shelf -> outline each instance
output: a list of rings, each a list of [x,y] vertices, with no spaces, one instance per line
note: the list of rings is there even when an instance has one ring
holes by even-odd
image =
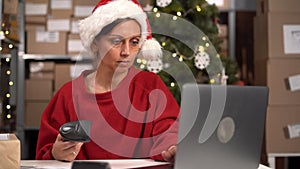
[[[6,58],[11,58],[11,54],[0,54],[0,57],[1,59]]]
[[[56,55],[40,54],[24,54],[23,57],[24,60],[30,59],[37,60],[65,60],[78,61],[91,60],[94,58],[90,57],[83,57],[79,55]]]

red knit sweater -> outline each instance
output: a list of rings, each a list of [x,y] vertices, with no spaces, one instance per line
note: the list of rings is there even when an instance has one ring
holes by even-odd
[[[59,127],[65,123],[80,119],[88,120],[92,121],[91,136],[91,141],[83,145],[76,159],[80,160],[95,159],[145,158],[151,158],[155,160],[163,160],[160,154],[162,151],[177,143],[177,138],[179,107],[177,103],[168,89],[162,81],[156,74],[142,71],[131,68],[128,74],[118,87],[111,92],[92,94],[86,90],[84,79],[91,71],[84,71],[81,76],[74,80],[65,84],[54,96],[44,111],[42,116],[36,151],[36,159],[49,160],[53,159],[51,152],[52,146],[58,134]]]

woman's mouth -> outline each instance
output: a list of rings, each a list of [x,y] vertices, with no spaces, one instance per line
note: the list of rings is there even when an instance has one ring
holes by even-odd
[[[123,67],[127,67],[130,63],[130,61],[118,61],[118,65]]]

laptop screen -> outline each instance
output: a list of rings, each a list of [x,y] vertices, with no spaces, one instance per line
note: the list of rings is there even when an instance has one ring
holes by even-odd
[[[263,86],[242,86],[193,84],[185,84],[182,89],[181,112],[179,123],[178,147],[175,162],[175,169],[189,168],[190,169],[214,169],[218,168],[227,169],[257,169],[260,163],[261,149],[263,141],[263,136],[265,124],[266,112],[268,101],[268,88]]]

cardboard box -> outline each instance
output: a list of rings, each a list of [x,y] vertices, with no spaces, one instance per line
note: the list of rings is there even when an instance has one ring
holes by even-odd
[[[218,37],[223,38],[229,37],[228,36],[228,25],[224,24],[220,24],[219,27],[220,31],[218,35]]]
[[[54,90],[56,91],[62,87],[65,83],[72,80],[71,73],[71,66],[75,64],[67,63],[69,64],[55,64],[55,78],[54,82],[55,82],[54,86]]]
[[[294,105],[300,105],[300,91],[291,91],[288,86],[287,81],[289,77],[295,75],[300,74],[300,58],[298,59],[272,59],[264,61],[255,61],[254,65],[255,77],[255,85],[265,85],[269,87],[269,105],[279,105],[283,106]]]
[[[73,11],[74,11],[73,14],[74,17],[79,17],[83,18],[88,16],[92,14],[92,10],[94,9],[94,6],[87,6],[75,5]]]
[[[25,80],[25,100],[27,101],[31,100],[32,101],[50,100],[52,98],[53,88],[53,80],[45,80],[27,79],[29,80]]]
[[[71,26],[70,30],[71,28],[70,32],[73,34],[78,34],[79,32],[78,26],[79,20],[82,18],[76,18],[72,17],[71,20]]]
[[[3,10],[4,14],[17,14],[18,12],[19,1],[17,0],[4,0]]]
[[[30,72],[54,72],[55,68],[55,62],[51,61],[46,61],[42,62],[43,61],[39,62],[30,62],[29,64]]]
[[[80,52],[84,50],[84,48],[81,41],[79,34],[69,34],[68,36],[68,40],[67,44],[68,44],[67,50],[67,54],[73,55],[80,54]]]
[[[25,30],[28,31],[46,31],[46,26],[42,24],[26,24],[25,26]]]
[[[73,12],[73,8],[70,10],[56,10],[52,9],[51,12],[51,17],[58,19],[63,19],[70,18],[72,16]]]
[[[271,12],[280,12],[284,13],[289,12],[300,12],[300,1],[298,0],[257,0],[256,6],[257,4],[256,12],[257,10],[257,15],[260,15],[265,14]]]
[[[44,15],[42,16],[48,15],[50,7],[49,6],[49,0],[25,0],[25,15],[27,16],[31,15],[30,16],[34,15],[35,16]]]
[[[3,169],[20,169],[20,163],[21,155],[20,151],[21,151],[20,141],[16,136],[15,134],[0,134],[0,168]]]
[[[60,55],[64,55],[66,54],[67,42],[67,33],[65,32],[60,32],[34,31],[28,31],[26,40],[27,46],[27,53],[30,54],[47,54]]]
[[[41,117],[43,112],[47,106],[50,100],[46,100],[44,101],[26,101],[25,104],[25,126],[31,128],[38,128],[40,127]]]
[[[98,2],[99,1],[89,0],[84,0],[86,1],[80,0],[73,0],[73,16],[75,17],[79,17],[81,18],[86,17],[92,14],[92,11]]]
[[[26,24],[39,24],[47,26],[46,25],[47,21],[47,17],[45,16],[26,16],[25,19]]]
[[[255,53],[254,60],[264,60],[270,58],[300,58],[300,51],[293,53],[288,52],[285,46],[285,38],[288,38],[284,34],[288,32],[284,32],[284,26],[299,25],[300,28],[300,17],[294,17],[300,14],[300,13],[276,13],[272,12],[265,15],[262,15],[254,18],[254,45]],[[296,47],[300,45],[300,41],[297,41],[296,34],[294,39],[289,39],[294,42]]]
[[[56,64],[55,67],[55,87],[54,91],[56,91],[66,83],[76,78],[81,75],[82,71],[87,70],[93,69],[93,65],[88,63],[84,63],[76,64],[69,63],[65,64]]]
[[[32,80],[36,79],[37,80],[54,80],[54,72],[32,72],[29,74],[29,78]]]
[[[5,30],[6,30],[10,33],[5,35],[7,38],[12,40],[19,41],[19,31],[18,20],[18,16],[15,14],[4,14],[2,15],[3,19],[2,28],[5,24]]]
[[[300,153],[300,138],[289,138],[287,134],[287,126],[292,124],[299,123],[300,123],[300,106],[269,106],[267,111],[266,128],[266,149],[267,153]]]
[[[81,0],[73,0],[73,6],[79,5],[84,6],[97,6],[95,5],[99,2],[98,1],[92,0],[83,0],[85,1]]]
[[[58,19],[69,18],[72,16],[73,12],[73,5],[72,0],[52,0],[50,1],[51,15],[55,17],[54,18]]]

